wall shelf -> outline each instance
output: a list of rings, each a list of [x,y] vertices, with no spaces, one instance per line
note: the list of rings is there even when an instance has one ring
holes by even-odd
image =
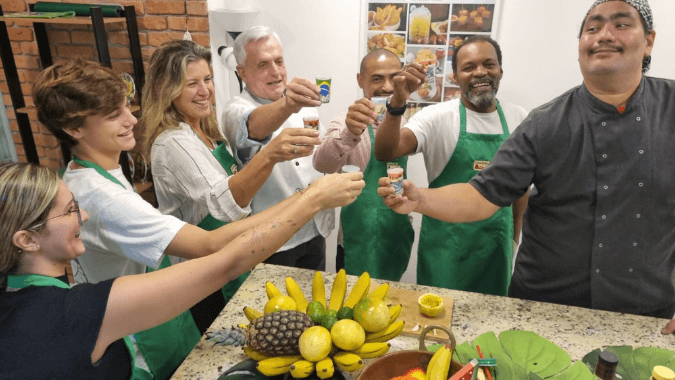
[[[27,161],[32,163],[39,164],[39,159],[30,125],[29,116],[36,116],[35,107],[26,107],[22,90],[7,29],[6,22],[11,21],[31,22],[34,29],[42,69],[52,66],[53,62],[45,24],[65,24],[92,25],[97,49],[99,62],[103,65],[112,68],[105,25],[126,23],[129,40],[129,44],[134,70],[134,77],[137,89],[137,93],[141,94],[145,76],[141,51],[135,10],[135,6],[126,6],[119,17],[103,17],[101,6],[91,6],[90,11],[90,16],[78,16],[70,18],[36,18],[0,17],[0,55],[17,121]],[[128,163],[121,159],[127,155],[121,155],[120,164],[127,179],[132,182],[130,170]],[[64,163],[70,162],[70,150],[62,143],[61,146]],[[29,10],[34,12],[34,4],[29,4]],[[0,16],[4,15],[0,5]]]

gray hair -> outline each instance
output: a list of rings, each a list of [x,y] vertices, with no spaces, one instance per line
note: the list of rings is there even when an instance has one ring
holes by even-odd
[[[238,64],[244,65],[246,56],[245,48],[248,43],[265,39],[272,37],[278,42],[280,46],[282,45],[279,36],[270,28],[266,26],[255,26],[241,33],[235,40],[233,49],[233,53]]]

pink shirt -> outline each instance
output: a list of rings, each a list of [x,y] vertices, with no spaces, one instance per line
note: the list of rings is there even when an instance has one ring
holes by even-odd
[[[313,163],[315,170],[325,173],[338,173],[343,165],[356,165],[364,172],[369,161],[371,152],[371,142],[369,133],[366,128],[359,136],[354,134],[346,127],[346,112],[342,112],[332,119],[324,136],[321,144],[314,153]],[[377,129],[377,125],[373,124],[372,127],[374,134]],[[408,121],[402,118],[401,127]]]

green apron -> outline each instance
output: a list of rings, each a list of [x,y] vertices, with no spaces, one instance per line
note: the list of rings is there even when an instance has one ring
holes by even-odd
[[[499,209],[492,217],[478,222],[454,224],[423,216],[418,252],[417,279],[418,284],[505,296],[507,295],[511,277],[513,246],[513,220],[511,206]],[[483,166],[487,165],[509,134],[507,123],[499,103],[497,109],[504,134],[482,134],[466,133],[466,109],[460,99],[460,131],[457,145],[451,158],[440,175],[430,183],[429,188],[438,188],[451,184],[469,182]]]
[[[384,204],[377,192],[379,177],[387,177],[387,162],[376,161],[374,154],[375,138],[371,125],[367,128],[371,139],[371,150],[370,159],[364,172],[365,188],[354,203],[342,208],[340,217],[343,231],[343,245],[345,253],[345,261],[344,266],[347,273],[353,275],[359,275],[367,270],[372,278],[399,281],[408,266],[414,237],[414,231],[409,219],[408,215],[397,214]],[[397,164],[405,169],[407,162],[407,155],[396,160]]]
[[[10,288],[19,289],[31,286],[54,286],[66,289],[70,289],[70,286],[58,279],[51,277],[39,275],[9,275],[7,278],[7,287]],[[127,336],[122,339],[130,355],[132,372],[131,380],[151,380],[153,375],[142,369],[135,366],[136,351],[130,338]]]
[[[236,161],[226,148],[226,144],[222,143],[213,150],[214,156],[226,172],[231,176],[237,170]],[[250,274],[252,272],[248,271],[233,280],[233,281],[228,282],[221,290],[226,304],[231,298]],[[209,213],[197,226],[207,231],[211,231],[227,224],[228,223],[215,218]]]
[[[168,378],[195,346],[201,337],[198,329],[188,309],[176,317],[158,326],[133,334],[137,344],[151,372],[156,380]],[[104,177],[124,187],[122,183],[100,166],[92,162],[80,160],[73,156],[73,161],[82,166],[94,169]],[[168,257],[164,256],[158,270],[171,265]],[[148,267],[146,272],[153,272],[152,268]],[[168,295],[166,301],[170,301]]]

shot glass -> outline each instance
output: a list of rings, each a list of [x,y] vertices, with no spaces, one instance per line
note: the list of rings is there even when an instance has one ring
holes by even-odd
[[[303,117],[303,120],[304,128],[310,128],[316,130],[320,129],[319,128],[319,117],[317,116],[306,116],[308,117]]]
[[[390,180],[391,186],[393,186],[395,190],[395,195],[400,195],[404,193],[403,184],[403,179],[404,172],[403,168],[399,167],[394,167],[387,170],[387,173]]]
[[[341,169],[341,173],[354,173],[359,172],[361,171],[358,165],[343,165]]]
[[[386,104],[388,97],[372,97],[371,100],[374,103],[375,107],[374,111],[378,114],[376,121],[378,125],[382,123],[384,119],[386,111]]]
[[[330,99],[331,81],[331,76],[318,76],[315,78],[316,84],[320,89],[321,101],[323,103],[329,103]]]

